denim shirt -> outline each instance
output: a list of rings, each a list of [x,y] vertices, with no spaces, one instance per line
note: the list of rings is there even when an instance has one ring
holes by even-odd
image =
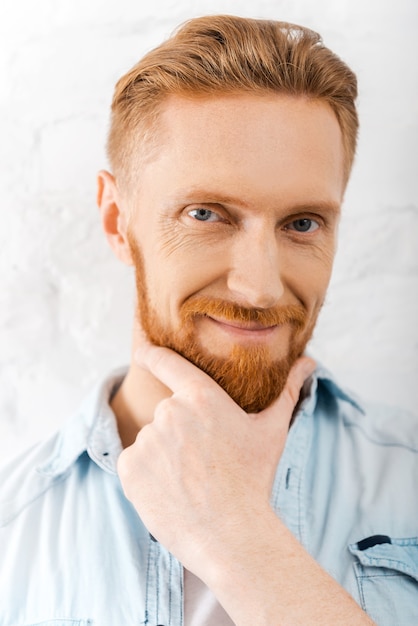
[[[78,412],[57,435],[27,451],[0,471],[0,626],[94,626],[183,626],[183,572],[181,564],[148,533],[130,502],[125,498],[115,467],[121,447],[114,415],[109,406],[109,397],[124,375],[120,371],[97,387]],[[418,622],[418,421],[404,411],[364,406],[339,386],[324,368],[319,367],[310,381],[304,401],[300,404],[278,467],[271,502],[278,515],[312,556],[346,589],[379,626],[417,626]]]

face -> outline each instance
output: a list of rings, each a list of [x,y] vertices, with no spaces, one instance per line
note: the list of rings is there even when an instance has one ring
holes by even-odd
[[[343,187],[343,149],[340,129],[334,114],[326,104],[303,99],[274,95],[236,95],[201,99],[173,98],[167,102],[159,127],[160,147],[138,174],[138,188],[129,191],[130,214],[129,241],[137,275],[138,313],[143,328],[153,342],[173,348],[210,374],[247,411],[258,412],[280,394],[292,363],[302,354],[311,335],[326,292],[331,273]]]

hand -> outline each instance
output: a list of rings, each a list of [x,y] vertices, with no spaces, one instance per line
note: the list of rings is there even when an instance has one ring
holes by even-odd
[[[171,350],[148,345],[140,349],[137,359],[139,365],[150,372],[173,392],[172,396],[159,402],[152,421],[140,431],[134,444],[123,451],[118,462],[118,470],[127,498],[132,502],[150,533],[178,558],[185,566],[203,579],[202,565],[214,550],[222,550],[222,546],[245,527],[246,521],[267,510],[271,512],[269,501],[274,474],[285,444],[292,414],[304,381],[314,371],[315,363],[310,359],[303,357],[293,366],[282,394],[269,408],[257,414],[246,414],[217,383],[198,368]]]

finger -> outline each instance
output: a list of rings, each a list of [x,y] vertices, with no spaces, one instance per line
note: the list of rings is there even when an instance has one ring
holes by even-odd
[[[294,409],[299,399],[301,390],[304,383],[314,371],[316,367],[316,362],[312,359],[308,357],[302,357],[295,362],[290,371],[285,385],[279,397],[268,407],[262,413],[258,413],[260,417],[262,415],[268,418],[270,416],[277,416],[279,414],[290,423]]]
[[[135,354],[135,360],[137,364],[150,372],[174,393],[180,391],[191,384],[197,384],[216,385],[215,381],[200,369],[183,357],[172,350],[164,347],[158,347],[148,342],[142,344]]]

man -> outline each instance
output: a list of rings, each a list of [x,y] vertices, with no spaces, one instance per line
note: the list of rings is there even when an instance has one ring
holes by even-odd
[[[415,624],[418,617],[418,504],[414,494],[417,476],[418,445],[415,424],[407,415],[367,409],[343,390],[323,368],[304,355],[326,292],[332,268],[340,210],[355,151],[357,128],[355,76],[311,31],[287,24],[222,16],[193,19],[119,80],[114,97],[108,148],[112,171],[99,173],[98,198],[104,231],[118,259],[135,267],[138,301],[130,370],[110,377],[57,436],[29,452],[2,472],[1,517],[1,626],[54,625],[265,625]]]

